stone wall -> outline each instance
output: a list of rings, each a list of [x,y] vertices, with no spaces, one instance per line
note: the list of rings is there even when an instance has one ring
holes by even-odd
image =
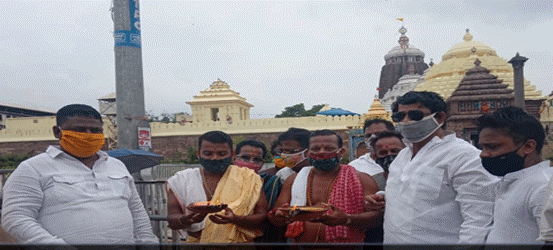
[[[152,136],[152,144],[153,152],[164,156],[168,160],[172,160],[181,159],[186,156],[189,147],[197,149],[198,145],[198,139],[200,135],[182,135],[178,136]],[[54,139],[52,140],[29,141],[9,142],[0,142],[0,155],[10,155],[14,154],[23,155],[28,153],[35,154],[35,155],[44,152],[51,145],[59,145],[58,140]],[[264,143],[270,151],[270,146],[272,141],[276,140],[281,133],[253,133],[249,134],[231,134],[235,146],[239,142],[248,139],[255,139]],[[349,155],[348,140],[347,130],[335,131],[340,135],[344,142],[344,146],[348,151],[346,155]],[[107,141],[102,149],[103,150],[107,150]]]
[[[32,141],[10,142],[0,142],[0,155],[14,155],[12,154],[20,155],[24,155],[29,153],[34,154],[42,153],[47,149],[49,145],[59,145],[58,140],[52,140],[48,141]]]
[[[190,147],[197,149],[198,147],[198,139],[200,135],[187,135],[185,136],[154,136],[152,139],[152,144],[153,152],[162,155],[167,159],[178,159],[186,156],[187,152]],[[263,142],[266,146],[268,151],[270,151],[270,146],[273,141],[276,140],[281,133],[259,133],[253,134],[232,134],[231,137],[235,146],[238,143],[244,140],[253,139]],[[349,142],[347,130],[343,130],[339,131],[336,131],[342,139],[347,151],[345,155],[349,156]]]

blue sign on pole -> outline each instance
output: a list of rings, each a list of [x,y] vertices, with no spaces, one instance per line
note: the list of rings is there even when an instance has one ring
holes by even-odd
[[[130,30],[115,30],[114,33],[115,47],[134,47],[141,48],[141,43],[140,20],[140,16],[139,5],[138,0],[129,0],[129,10]]]

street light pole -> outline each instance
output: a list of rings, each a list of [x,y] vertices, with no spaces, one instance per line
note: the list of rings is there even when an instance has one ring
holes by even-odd
[[[144,88],[142,60],[140,18],[139,4],[138,0],[113,0],[112,17],[114,24],[114,36],[115,44],[114,48],[115,56],[116,89],[116,104],[117,109],[116,113],[117,129],[117,147],[123,149],[139,149],[138,127],[150,126],[145,120]]]

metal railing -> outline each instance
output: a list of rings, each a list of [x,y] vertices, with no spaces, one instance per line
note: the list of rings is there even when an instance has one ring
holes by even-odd
[[[168,227],[167,218],[167,195],[165,187],[166,180],[177,172],[187,168],[192,168],[199,167],[199,165],[177,164],[162,164],[140,171],[140,179],[144,179],[144,181],[135,181],[135,184],[140,197],[144,205],[146,211],[150,217],[154,234],[159,237],[161,243],[180,243],[182,239],[181,235]]]
[[[0,169],[0,178],[1,184],[2,188],[5,183],[8,177],[14,170],[15,169]]]
[[[167,222],[167,195],[165,187],[165,181],[135,181],[136,188],[143,203],[146,211],[149,215],[154,233],[160,239],[160,243],[177,243],[181,242],[181,238],[178,232],[170,229]]]

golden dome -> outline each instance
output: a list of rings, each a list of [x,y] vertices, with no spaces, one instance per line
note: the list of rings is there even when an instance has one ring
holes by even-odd
[[[376,96],[368,111],[366,115],[365,114],[365,119],[374,119],[376,118],[385,119],[389,120],[389,116],[388,112],[385,111],[384,107],[380,101]]]
[[[514,89],[513,76],[513,68],[506,60],[498,56],[494,49],[481,42],[473,41],[473,36],[467,31],[463,38],[464,41],[455,45],[443,55],[441,62],[434,65],[429,69],[425,76],[425,81],[416,86],[415,91],[432,91],[440,94],[445,99],[449,98],[450,96],[457,87],[464,76],[466,71],[474,66],[474,62],[477,58],[482,62],[481,66],[489,69],[491,74],[498,76],[507,85],[509,89]],[[525,93],[525,99],[543,99],[541,92],[538,90],[525,79],[524,81]]]
[[[461,58],[465,58],[471,55],[484,56],[497,56],[496,51],[482,42],[473,41],[473,36],[470,34],[468,28],[464,37],[463,38],[464,42],[461,42],[455,45],[442,56],[442,60],[444,61],[454,57]]]

